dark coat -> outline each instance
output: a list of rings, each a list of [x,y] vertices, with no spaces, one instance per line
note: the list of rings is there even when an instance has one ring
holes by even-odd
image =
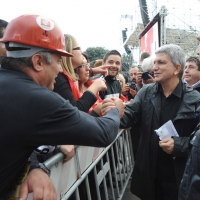
[[[108,146],[116,138],[120,122],[118,109],[113,109],[104,116],[102,117],[93,117],[85,113],[80,111],[59,95],[45,88],[40,86],[30,77],[21,71],[15,70],[8,66],[3,66],[0,70],[0,114],[0,120],[1,124],[0,135],[0,158],[1,162],[0,169],[0,198],[8,193],[11,189],[14,182],[23,168],[32,152],[39,146],[47,144],[51,145],[64,144],[69,144],[91,146],[101,147]]]
[[[200,123],[197,127],[197,129],[191,137],[192,139],[190,143],[191,143],[191,148],[192,146],[191,152],[186,165],[185,170],[182,181],[181,182],[179,192],[179,200],[199,200],[200,198]]]
[[[106,94],[107,95],[114,94],[118,93],[119,94],[119,98],[122,91],[120,83],[120,81],[114,77],[114,78],[110,76],[107,76],[105,77],[107,89],[108,90],[102,91],[99,92],[99,97],[100,95],[101,99],[105,99]]]
[[[130,104],[126,106],[125,113],[121,121],[121,128],[127,128],[133,126],[135,123],[140,122],[142,126],[142,132],[137,154],[135,165],[132,178],[131,188],[131,192],[143,200],[153,200],[155,192],[154,183],[156,172],[158,145],[159,140],[157,135],[155,134],[154,130],[159,128],[159,119],[161,108],[160,94],[158,91],[158,83],[154,83],[143,87],[138,93],[134,99]],[[189,139],[190,134],[193,132],[197,124],[197,120],[195,114],[196,109],[200,103],[200,96],[198,92],[193,90],[192,88],[183,83],[183,100],[178,112],[173,122],[174,125],[180,137],[174,138],[174,148],[173,157],[176,157],[173,162],[174,162],[174,169],[177,185],[179,185],[181,179],[183,174],[185,165],[187,158],[187,154]]]

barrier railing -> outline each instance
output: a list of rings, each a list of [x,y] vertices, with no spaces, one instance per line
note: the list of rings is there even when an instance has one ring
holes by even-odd
[[[64,200],[70,199],[71,200],[77,200],[81,199],[94,200],[98,199],[99,200],[104,199],[109,200],[122,199],[125,190],[133,170],[134,162],[130,132],[127,130],[120,130],[115,140],[112,144],[105,148],[101,148],[78,146],[75,149],[75,154],[73,158],[68,162],[63,164],[63,154],[59,153],[47,160],[44,164],[49,168],[51,168],[51,178],[53,182],[57,192],[57,199]],[[32,196],[30,193],[28,200],[32,200]]]

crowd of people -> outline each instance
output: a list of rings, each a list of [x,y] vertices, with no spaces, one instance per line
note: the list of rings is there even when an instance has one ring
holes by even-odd
[[[121,74],[122,56],[117,50],[111,50],[98,60],[94,61],[88,60],[88,56],[82,51],[75,37],[69,34],[64,34],[54,20],[36,15],[23,15],[14,19],[9,23],[0,19],[0,98],[1,123],[0,142],[0,159],[3,163],[0,168],[0,200],[10,199],[13,194],[15,183],[25,166],[29,165],[26,176],[22,182],[19,198],[23,200],[27,199],[28,193],[32,192],[34,199],[41,199],[56,200],[56,192],[53,184],[49,176],[51,171],[42,163],[50,157],[60,151],[65,154],[64,162],[70,161],[74,154],[74,145],[81,145],[99,147],[105,147],[114,141],[118,133],[119,128],[130,129],[132,140],[135,163],[131,181],[131,192],[143,200],[191,200],[200,198],[199,166],[200,158],[198,154],[199,143],[200,91],[200,58],[197,54],[186,58],[184,51],[178,45],[170,44],[159,47],[153,56],[146,52],[142,53],[139,65],[134,65],[130,67],[128,80],[125,75]],[[180,137],[170,137],[160,140],[155,131],[171,120]]]

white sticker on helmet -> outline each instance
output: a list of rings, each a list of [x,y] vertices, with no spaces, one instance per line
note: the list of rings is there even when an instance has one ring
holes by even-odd
[[[37,24],[44,30],[48,30],[48,31],[53,29],[54,27],[54,23],[51,19],[45,18],[47,17],[38,16],[36,19]]]
[[[55,150],[55,146],[46,145],[42,145],[44,146],[41,146],[34,150],[36,154],[40,155],[41,154],[47,154],[53,152]]]

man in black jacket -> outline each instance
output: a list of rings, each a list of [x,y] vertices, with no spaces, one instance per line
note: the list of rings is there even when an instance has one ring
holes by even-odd
[[[189,57],[186,61],[186,64],[183,76],[184,79],[188,84],[190,86],[194,89],[198,91],[199,93],[200,91],[200,56],[193,56]]]
[[[198,122],[198,120],[195,114],[196,109],[200,104],[200,97],[198,92],[187,86],[181,79],[185,65],[185,56],[183,50],[176,45],[166,45],[159,48],[156,53],[153,70],[156,83],[150,84],[143,87],[138,93],[132,102],[126,106],[125,113],[121,121],[121,128],[127,128],[132,126],[136,123],[140,122],[142,126],[142,133],[132,178],[131,191],[137,196],[143,200],[158,200],[162,199],[178,200],[178,189],[184,170],[187,158],[187,153],[190,134],[193,132]],[[170,137],[159,141],[159,137],[155,134],[155,130],[170,120],[172,121],[175,128],[179,135],[179,137]]]
[[[99,94],[102,100],[103,99],[111,97],[117,97],[119,98],[122,91],[120,83],[120,81],[116,78],[119,73],[119,72],[121,68],[122,61],[121,54],[116,50],[112,50],[108,52],[104,55],[103,62],[104,63],[102,64],[112,66],[108,68],[108,75],[105,77],[107,89],[106,91],[100,91]]]
[[[199,152],[200,148],[200,124],[199,124],[194,132],[191,136],[190,147],[191,145],[191,151],[187,161],[184,174],[180,185],[179,192],[179,200],[199,200],[200,196],[200,156]]]
[[[55,79],[59,72],[60,68],[61,56],[70,56],[72,55],[65,51],[64,36],[60,29],[55,22],[47,18],[36,15],[23,15],[11,21],[6,29],[3,37],[0,41],[6,44],[7,56],[2,61],[2,67],[0,70],[0,95],[1,99],[0,104],[0,119],[1,123],[0,146],[0,159],[3,164],[0,167],[0,199],[8,199],[14,182],[25,165],[30,155],[34,149],[41,145],[71,144],[102,147],[111,143],[115,138],[118,132],[119,122],[119,115],[123,109],[122,102],[116,101],[115,108],[103,117],[96,118],[77,110],[67,101],[57,94],[51,91],[54,87]],[[43,169],[34,169],[28,176],[24,186],[26,196],[28,191],[33,192],[36,199],[56,199],[55,195],[51,190],[44,192],[38,196],[36,195],[44,189],[35,184],[35,176],[31,176],[32,172]]]

